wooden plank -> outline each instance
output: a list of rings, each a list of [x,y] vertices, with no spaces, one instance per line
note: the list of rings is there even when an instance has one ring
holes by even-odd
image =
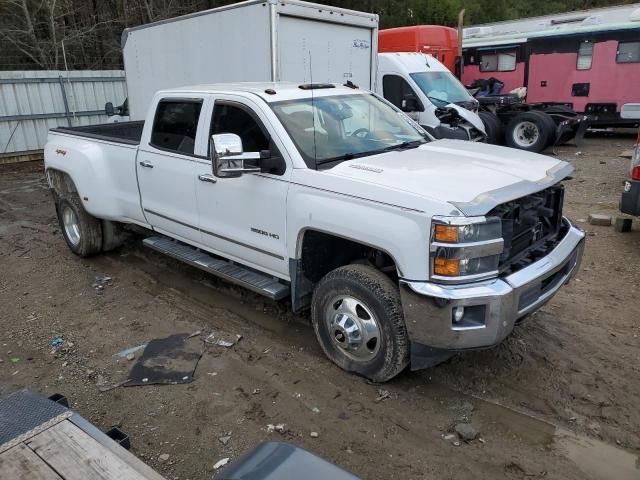
[[[0,455],[0,479],[5,480],[62,480],[60,476],[52,469],[39,457],[31,450],[23,444],[19,444]]]
[[[104,447],[92,437],[67,420],[49,429],[28,441],[27,445],[41,458],[61,475],[66,480],[147,480],[151,477],[142,474],[132,466],[130,461],[125,461],[121,456],[132,455],[122,448],[122,455],[118,455]],[[153,480],[162,479],[158,474]]]

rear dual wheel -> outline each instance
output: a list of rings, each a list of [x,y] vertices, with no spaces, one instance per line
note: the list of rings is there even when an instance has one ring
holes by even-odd
[[[56,202],[56,209],[59,222],[65,241],[72,252],[81,257],[86,257],[94,255],[98,253],[102,250],[102,225],[100,220],[90,215],[84,208],[77,194],[70,194],[70,195],[58,198]]]

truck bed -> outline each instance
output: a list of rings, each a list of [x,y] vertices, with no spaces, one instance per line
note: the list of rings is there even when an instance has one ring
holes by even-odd
[[[142,134],[144,121],[132,121],[125,122],[101,124],[75,127],[60,127],[51,129],[52,132],[67,134],[111,142],[133,145],[139,145]]]

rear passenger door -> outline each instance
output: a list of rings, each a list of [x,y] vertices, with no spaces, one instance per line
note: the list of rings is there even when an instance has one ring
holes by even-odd
[[[158,231],[191,243],[198,243],[199,239],[197,202],[196,197],[196,163],[204,160],[195,154],[203,103],[203,98],[168,97],[160,99],[154,117],[148,118],[146,122],[152,122],[152,128],[141,143],[137,160],[137,172],[143,210],[148,223]]]

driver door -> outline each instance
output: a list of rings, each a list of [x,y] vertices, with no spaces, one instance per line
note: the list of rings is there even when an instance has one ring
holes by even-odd
[[[289,279],[289,269],[286,245],[286,204],[290,172],[285,159],[280,153],[284,151],[278,140],[268,128],[269,123],[266,116],[255,103],[243,98],[230,95],[220,95],[210,98],[205,114],[211,118],[209,137],[214,134],[234,134],[241,137],[244,153],[271,150],[272,159],[279,160],[279,167],[266,172],[246,173],[234,178],[213,177],[211,161],[198,163],[198,180],[196,190],[202,244],[214,252],[243,264],[268,272],[277,277]]]

